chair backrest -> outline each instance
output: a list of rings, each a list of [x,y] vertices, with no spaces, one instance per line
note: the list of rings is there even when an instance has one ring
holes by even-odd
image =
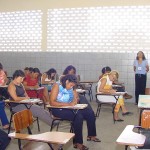
[[[145,95],[150,95],[150,88],[146,88],[145,91]]]
[[[15,131],[16,132],[18,133],[22,131],[20,130],[22,130],[29,127],[29,126],[33,124],[33,119],[32,112],[30,110],[26,109],[24,110],[23,110],[14,114],[13,116],[13,120]]]
[[[150,110],[144,110],[141,115],[141,127],[145,129],[150,129]]]

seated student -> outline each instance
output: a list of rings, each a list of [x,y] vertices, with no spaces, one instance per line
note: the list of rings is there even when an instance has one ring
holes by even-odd
[[[24,82],[23,80],[23,84],[29,97],[37,97],[37,92],[33,90],[30,90],[30,88],[38,88],[40,87],[38,81],[39,78],[38,78],[40,74],[40,70],[38,68],[34,68],[31,74],[25,77]],[[39,92],[38,95],[39,98],[44,101],[44,103],[50,102],[49,101],[49,97],[47,88],[43,88],[45,89],[40,89],[42,90],[38,91]]]
[[[13,81],[9,84],[8,89],[8,91],[10,95],[10,100],[14,100],[14,101],[18,102],[22,100],[29,99],[29,96],[28,96],[22,83],[24,79],[25,75],[23,71],[19,70],[16,70],[13,75]],[[37,105],[32,105],[30,109],[34,117],[38,117],[39,119],[43,121],[49,125],[51,125],[52,120],[51,117],[50,113],[41,107]],[[14,112],[23,111],[21,110],[27,109],[25,105],[23,104],[12,104],[10,105],[14,108],[12,108]],[[30,105],[29,103],[29,105],[28,108]]]
[[[0,86],[5,86],[7,84],[8,80],[8,77],[7,79],[6,72],[3,70],[3,66],[0,62]],[[0,87],[0,96],[4,97],[6,100],[9,96],[7,92],[6,88]]]
[[[24,70],[25,76],[27,76],[30,72],[28,67],[25,67]]]
[[[9,127],[9,122],[7,118],[7,116],[5,112],[5,103],[2,101],[0,101],[0,119],[2,124],[2,128],[3,130],[7,130]]]
[[[75,148],[79,149],[80,150],[85,150],[89,149],[87,147],[83,145],[83,137],[82,132],[83,120],[86,120],[87,124],[88,132],[87,141],[101,142],[100,141],[97,137],[96,139],[96,132],[95,117],[94,112],[90,109],[86,108],[82,110],[78,110],[78,111],[75,118],[74,119],[74,114],[72,110],[66,109],[53,109],[52,111],[53,115],[60,118],[69,120],[73,121],[73,126],[75,134]],[[74,88],[77,82],[77,79],[75,75],[69,75],[69,74],[61,78],[61,80],[60,83],[56,83],[53,87],[50,96],[50,105],[55,106],[74,106],[76,103],[77,105],[78,97],[76,90]]]
[[[99,80],[97,88],[97,93],[101,92],[111,94],[113,94],[117,91],[113,89],[112,88],[112,83],[116,80],[117,80],[119,76],[118,72],[114,71],[110,71],[112,72],[106,74]],[[120,96],[114,111],[115,111],[114,114],[114,119],[115,121],[119,121],[119,122],[123,121],[123,120],[119,118],[118,114],[121,106],[122,110],[122,114],[123,116],[127,115],[131,115],[132,113],[127,111],[126,107],[125,106],[123,96]],[[97,97],[100,101],[107,102],[116,102],[116,99],[112,96],[106,96],[100,95]]]
[[[41,79],[41,83],[42,87],[45,87],[49,90],[47,91],[51,91],[52,87],[52,86],[56,81],[56,73],[57,73],[55,69],[53,68],[50,69],[46,72],[42,74]]]
[[[102,73],[99,77],[99,81],[103,76],[104,74],[109,73],[111,72],[111,68],[109,66],[105,66],[107,67],[102,68]],[[125,86],[121,85],[124,83],[121,83],[116,80],[116,81],[113,82],[114,85],[118,85],[121,87],[119,87],[115,90],[119,90],[121,93],[121,91],[125,91]],[[127,93],[126,93],[123,95],[125,99],[130,99],[133,97]]]
[[[62,77],[68,74],[76,75],[76,68],[74,66],[70,65],[68,66],[67,66],[63,72],[63,73],[59,78],[60,81]]]
[[[28,75],[31,75],[33,71],[34,68],[33,67],[29,67],[28,69],[29,71]]]
[[[24,71],[25,75],[25,78],[29,76],[31,76],[32,73],[34,68],[32,67],[25,67]]]
[[[4,132],[4,131],[0,129],[0,150],[5,150],[6,148],[9,144],[11,139],[8,137],[8,134]]]
[[[103,76],[104,74],[109,73],[111,72],[111,68],[108,66],[104,67],[103,67],[101,71],[102,73],[99,77],[99,81]]]
[[[0,86],[2,86],[6,85],[6,84],[8,81],[7,77],[4,70],[3,71],[3,66],[0,62]]]
[[[63,75],[72,74],[72,75],[76,75],[76,68],[74,66],[70,65],[66,67],[63,73]]]
[[[67,66],[63,73],[63,74],[60,78],[68,74],[75,75],[76,75],[76,68],[74,66],[70,65],[68,66]],[[91,105],[90,105],[85,96],[79,94],[78,97],[79,95],[79,99],[78,103],[83,104],[88,104],[88,108],[91,109],[92,109]],[[77,81],[78,83],[78,80]]]

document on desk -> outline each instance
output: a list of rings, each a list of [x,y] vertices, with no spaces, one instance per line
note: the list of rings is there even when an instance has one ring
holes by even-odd
[[[23,102],[28,103],[37,103],[42,101],[39,99],[26,99],[19,102],[25,103]]]
[[[84,93],[86,91],[82,89],[76,89],[76,92],[80,93]]]
[[[7,85],[0,85],[0,88],[7,88],[9,86]]]
[[[117,85],[113,84],[112,87],[123,87],[121,85]]]
[[[65,108],[78,109],[83,109],[87,107],[89,105],[85,104],[77,104],[73,106],[67,106],[63,107]]]
[[[44,87],[41,87],[37,88],[30,88],[30,90],[39,90],[44,89]]]
[[[143,108],[150,108],[150,95],[139,95],[139,100],[138,105],[139,109],[140,107]]]

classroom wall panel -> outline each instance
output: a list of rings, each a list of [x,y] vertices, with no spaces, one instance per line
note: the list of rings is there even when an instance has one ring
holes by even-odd
[[[3,65],[5,70],[8,72],[8,76],[12,76],[12,73],[17,69],[23,69],[27,66],[28,67],[37,67],[42,71],[40,72],[44,72],[46,71],[52,67],[56,69],[59,75],[61,75],[66,66],[71,65],[69,64],[74,65],[77,69],[77,74],[80,74],[81,78],[82,81],[89,80],[98,80],[98,78],[101,73],[101,71],[102,67],[106,66],[110,66],[113,70],[117,70],[118,71],[120,75],[119,79],[120,81],[125,83],[126,89],[128,92],[134,96],[134,81],[133,62],[134,58],[135,60],[136,54],[132,55],[132,58],[130,54],[126,53],[115,53],[117,54],[111,53],[72,53],[50,52],[0,52],[0,61]],[[150,87],[150,73],[148,73],[148,76],[147,87]],[[148,60],[150,60],[150,55],[147,54],[149,53],[145,53]],[[134,102],[134,97],[133,99],[128,102]],[[93,92],[95,92],[95,88],[93,86]]]

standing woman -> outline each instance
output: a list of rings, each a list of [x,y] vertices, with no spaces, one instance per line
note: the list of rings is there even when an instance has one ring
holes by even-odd
[[[146,83],[147,77],[147,72],[149,71],[149,67],[148,62],[145,57],[144,53],[141,51],[140,50],[137,54],[136,60],[134,62],[135,79],[135,96],[136,100],[135,104],[138,104],[138,99],[140,94],[143,95],[145,94]]]

